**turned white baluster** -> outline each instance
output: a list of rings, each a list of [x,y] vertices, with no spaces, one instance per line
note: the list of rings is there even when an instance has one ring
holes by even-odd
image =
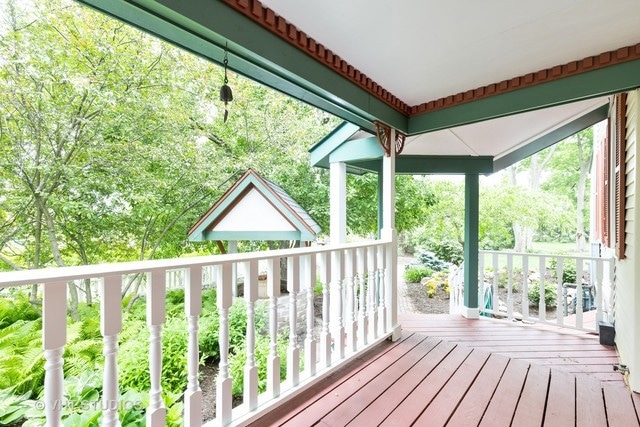
[[[267,291],[270,302],[269,307],[269,313],[270,319],[269,323],[270,341],[270,348],[267,363],[267,393],[269,397],[274,398],[280,396],[280,358],[278,354],[277,336],[278,334],[278,297],[280,294],[280,283],[281,279],[280,258],[270,258],[267,263]]]
[[[546,287],[546,273],[546,259],[544,256],[540,256],[539,259],[539,296],[539,314],[538,318],[540,322],[546,322],[546,307],[545,303]]]
[[[556,321],[559,326],[563,326],[565,316],[564,311],[566,307],[567,301],[565,294],[566,290],[563,286],[564,266],[564,258],[560,257],[557,258],[556,273],[557,280],[556,287],[557,302],[556,307]]]
[[[387,331],[387,320],[386,299],[387,297],[385,292],[386,288],[386,282],[389,278],[387,275],[387,271],[385,261],[385,246],[381,246],[377,248],[378,283],[377,289],[378,287],[378,325],[377,330],[382,333]]]
[[[304,267],[304,282],[306,290],[306,294],[307,302],[305,350],[305,367],[310,378],[316,374],[316,341],[313,335],[315,315],[314,306],[314,291],[316,279],[316,257],[314,253],[310,255],[305,255],[302,259]]]
[[[255,335],[255,304],[258,298],[258,260],[243,263],[244,271],[244,297],[247,309],[246,346],[247,355],[244,370],[244,382],[243,386],[244,390],[244,402],[250,411],[255,409],[258,404],[258,368],[255,362],[255,344],[256,340]]]
[[[527,320],[529,317],[529,301],[528,297],[529,277],[529,267],[528,265],[529,259],[528,255],[523,255],[522,263],[523,265],[523,277],[522,296],[522,300],[523,320]]]
[[[575,294],[576,302],[576,327],[580,329],[583,328],[583,313],[584,309],[583,304],[583,260],[579,258],[576,262],[576,296]]]
[[[151,426],[165,426],[166,411],[162,397],[161,375],[162,367],[162,326],[165,321],[166,315],[165,305],[166,289],[166,270],[155,270],[148,276],[146,309],[147,323],[150,331],[149,346],[150,392],[150,399],[146,414],[146,425]]]
[[[44,283],[43,290],[43,343],[45,362],[44,401],[47,426],[55,427],[62,426],[61,418],[63,406],[63,360],[64,346],[66,342],[66,331],[67,283],[63,282]]]
[[[331,365],[331,355],[332,339],[331,332],[329,328],[330,322],[330,292],[329,283],[331,264],[330,259],[326,252],[319,254],[320,274],[320,280],[322,284],[322,293],[323,297],[322,304],[322,325],[320,337],[320,353],[322,365],[327,367]]]
[[[334,346],[334,351],[339,359],[345,358],[345,339],[344,316],[344,307],[342,269],[342,250],[335,250],[331,252],[331,308],[331,334],[333,338]]]
[[[101,332],[103,336],[103,348],[104,360],[103,383],[102,409],[103,413],[102,425],[107,427],[120,425],[118,414],[118,397],[119,396],[117,359],[116,357],[118,349],[118,336],[122,327],[122,298],[121,296],[122,278],[119,274],[115,276],[108,276],[103,279],[101,285],[101,299],[100,310]]]
[[[366,311],[367,307],[366,306],[368,300],[367,281],[366,279],[367,275],[367,252],[365,248],[357,248],[357,262],[358,284],[359,295],[358,320],[358,332],[360,344],[363,346],[367,345],[368,341],[368,317]]]
[[[498,286],[499,264],[499,259],[497,253],[493,253],[492,257],[493,273],[492,295],[491,310],[497,313],[499,310],[499,299]]]
[[[287,363],[287,379],[290,386],[295,387],[299,382],[299,368],[300,362],[299,347],[297,343],[297,298],[299,290],[300,271],[299,264],[299,257],[290,255],[287,259],[287,289],[289,293],[289,328],[290,334],[289,339]]]
[[[368,281],[368,305],[367,312],[370,329],[370,338],[373,340],[378,337],[378,332],[377,299],[378,299],[377,284],[376,247],[370,246],[367,249]]]
[[[219,342],[220,356],[219,371],[217,379],[216,400],[216,417],[221,425],[225,425],[231,422],[232,416],[232,381],[229,371],[229,309],[232,304],[232,263],[225,263],[217,267],[217,278],[216,282],[217,290],[217,304],[220,318],[219,323]]]
[[[355,278],[355,264],[354,249],[347,249],[345,252],[345,265],[346,299],[346,320],[347,342],[347,347],[350,352],[354,352],[357,351],[357,333],[356,312],[355,308],[356,304],[355,299],[355,288],[354,284]]]
[[[192,267],[184,270],[185,304],[185,314],[187,319],[188,343],[187,365],[188,371],[188,381],[186,390],[184,396],[184,424],[188,427],[196,427],[202,425],[202,391],[198,380],[199,370],[198,320],[202,310],[202,290],[203,274],[202,267]]]
[[[507,293],[507,316],[509,320],[513,320],[513,296],[512,292],[513,286],[513,254],[507,254],[507,272],[508,276],[507,285],[508,286]]]

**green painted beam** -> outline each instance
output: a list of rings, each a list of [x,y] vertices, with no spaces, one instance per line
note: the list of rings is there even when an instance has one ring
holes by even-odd
[[[478,286],[479,278],[478,274],[479,254],[479,176],[476,174],[467,174],[465,177],[465,217],[464,240],[464,306],[468,309],[478,309]]]
[[[410,135],[433,131],[486,120],[509,115],[602,96],[629,90],[640,86],[640,60],[635,60],[533,86],[493,96],[424,114],[410,117],[408,131]]]
[[[371,159],[382,159],[384,152],[377,138],[378,137],[371,137],[347,141],[342,144],[331,153],[329,157],[329,163],[340,162],[348,163],[352,161],[359,161]]]
[[[463,174],[467,173],[484,174],[490,174],[494,172],[493,165],[493,157],[489,156],[441,156],[425,155],[423,156],[415,155],[396,156],[396,174]],[[376,160],[352,161],[347,165],[367,170],[371,172],[375,172],[381,169],[381,159]]]
[[[328,134],[324,138],[309,149],[310,155],[310,165],[315,166],[329,168],[329,158],[330,154],[357,132],[361,127],[348,122],[343,122]]]
[[[407,117],[357,85],[226,5],[221,0],[108,0],[76,0],[134,26],[218,64],[222,63],[224,46],[228,43],[229,55],[229,68],[247,77],[369,130],[374,131],[373,120],[380,120],[406,133],[408,121]]]
[[[603,120],[607,119],[609,112],[609,104],[606,104],[547,134],[508,154],[495,160],[494,167],[495,172],[506,168],[516,163],[577,133]]]

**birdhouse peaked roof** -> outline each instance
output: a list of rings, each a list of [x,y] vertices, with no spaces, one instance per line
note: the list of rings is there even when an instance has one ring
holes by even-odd
[[[189,241],[227,240],[289,240],[312,241],[321,230],[319,226],[307,212],[280,186],[264,178],[250,168],[240,179],[234,183],[193,227],[188,231]]]

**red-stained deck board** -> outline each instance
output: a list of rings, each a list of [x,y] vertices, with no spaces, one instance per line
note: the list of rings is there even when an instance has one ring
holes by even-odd
[[[575,376],[566,372],[556,371],[552,370],[547,397],[547,405],[544,417],[544,427],[563,427],[575,425],[575,409],[576,405],[575,396]]]
[[[464,395],[464,390],[468,390],[471,385],[480,371],[484,366],[490,354],[478,350],[474,350],[455,373],[447,384],[443,387],[425,410],[416,421],[417,425],[444,426],[452,415]]]
[[[432,351],[440,342],[440,340],[429,338],[418,345],[366,384],[362,384],[362,387],[346,399],[332,411],[322,418],[322,421],[328,425],[337,426],[341,426],[345,425],[361,412],[365,408],[375,401],[383,392],[393,385],[395,381],[404,376],[418,363],[425,359],[429,359]]]
[[[607,419],[609,427],[633,427],[638,425],[638,418],[635,413],[633,399],[627,388],[616,384],[603,384],[603,390]]]
[[[420,343],[426,339],[426,336],[416,334],[409,337],[401,343],[353,375],[346,381],[341,382],[338,386],[331,389],[297,415],[283,423],[282,425],[296,426],[305,425],[305,420],[311,419],[318,420],[322,418],[325,414],[342,403],[346,399],[374,378],[391,363],[399,359]]]
[[[442,363],[437,366],[416,388],[409,392],[406,398],[380,425],[387,426],[404,426],[411,425],[419,416],[424,409],[432,400],[470,354],[472,349],[461,346],[457,346]]]
[[[457,409],[447,423],[447,427],[465,427],[478,425],[500,380],[509,362],[508,358],[498,355],[492,354],[461,401]]]
[[[507,426],[511,425],[515,409],[520,397],[526,378],[529,367],[529,364],[518,360],[511,360],[507,366],[499,384],[495,391],[479,425],[482,427],[490,427]]]
[[[525,427],[538,427],[542,425],[546,402],[550,375],[550,368],[540,365],[531,365],[516,409],[512,423],[514,426]]]
[[[584,376],[578,376],[576,379],[576,411],[577,425],[584,427],[602,427],[607,425],[606,417],[601,385],[598,380]]]
[[[313,404],[317,400],[348,380],[367,366],[383,357],[385,354],[401,345],[409,345],[417,343],[426,338],[425,336],[410,334],[406,334],[402,339],[394,343],[386,341],[375,347],[354,360],[312,387],[297,395],[288,401],[287,405],[283,405],[269,412],[259,419],[255,424],[256,426],[273,425],[280,425]]]
[[[412,390],[452,351],[455,346],[449,343],[439,342],[441,343],[437,346],[409,370],[390,387],[383,391],[379,390],[378,393],[382,392],[377,399],[368,406],[347,424],[355,427],[360,426],[376,425],[381,420],[387,417],[402,401],[405,397],[408,390]]]

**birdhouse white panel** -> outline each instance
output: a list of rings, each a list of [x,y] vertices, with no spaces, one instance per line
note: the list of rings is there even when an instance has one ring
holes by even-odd
[[[245,196],[238,200],[237,204],[231,208],[211,231],[249,231],[253,230],[268,231],[297,231],[294,226],[256,189],[252,188]]]

